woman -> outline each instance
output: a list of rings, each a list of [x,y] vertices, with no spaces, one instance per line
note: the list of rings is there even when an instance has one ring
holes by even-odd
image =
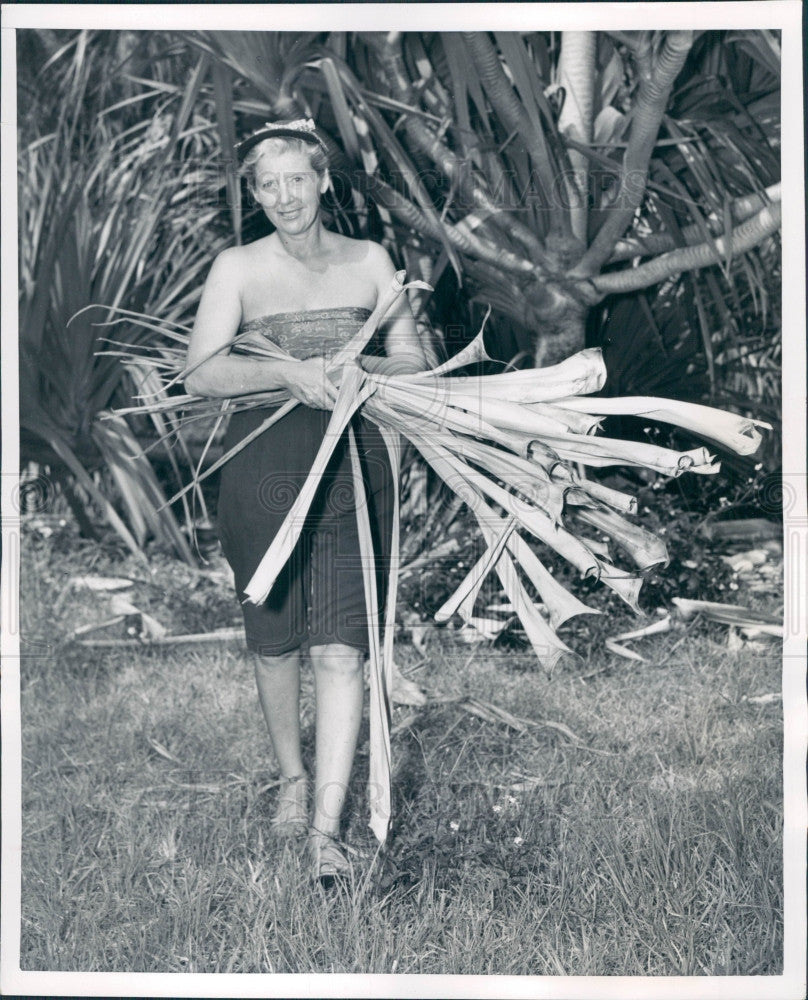
[[[323,438],[337,389],[325,373],[326,358],[337,351],[367,320],[380,294],[389,288],[395,269],[386,251],[376,243],[351,239],[323,228],[319,199],[330,185],[326,149],[310,120],[268,124],[239,146],[250,191],[274,227],[272,234],[248,245],[228,249],[217,257],[206,281],[188,351],[189,368],[243,331],[270,338],[301,361],[260,360],[221,353],[200,365],[185,381],[189,393],[227,398],[257,391],[284,389],[302,403],[232,458],[222,469],[218,521],[224,553],[233,568],[239,598],[297,495]],[[256,653],[255,670],[259,698],[283,781],[272,825],[279,835],[301,835],[309,824],[308,783],[301,755],[299,700],[301,646],[308,645],[315,678],[316,716],[314,804],[308,839],[316,876],[326,883],[348,872],[350,867],[336,840],[355,752],[363,705],[363,660],[367,647],[367,626],[349,452],[343,438],[330,463],[296,550],[263,606],[242,604],[248,648]],[[361,417],[353,421],[380,563],[389,549],[393,477],[380,433]],[[425,361],[410,308],[402,296],[382,329],[386,356],[363,358],[366,369],[382,373],[424,370]],[[254,409],[232,415],[224,448],[229,448],[264,420],[268,411]]]

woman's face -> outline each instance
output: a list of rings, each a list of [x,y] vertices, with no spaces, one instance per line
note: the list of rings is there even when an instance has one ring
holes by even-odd
[[[269,219],[279,232],[294,235],[305,233],[318,220],[320,195],[326,190],[328,183],[327,174],[320,175],[312,168],[308,153],[289,150],[279,153],[264,153],[255,164],[254,183],[255,197]]]

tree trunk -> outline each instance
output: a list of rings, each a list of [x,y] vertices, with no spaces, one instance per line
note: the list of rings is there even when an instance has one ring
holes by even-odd
[[[559,131],[567,137],[584,144],[591,144],[593,135],[595,67],[597,48],[597,34],[590,31],[563,31],[558,71],[560,85],[565,91],[564,101],[558,123]],[[567,152],[574,172],[569,182],[577,188],[578,196],[573,202],[570,211],[570,219],[573,233],[584,245],[588,241],[588,191],[589,159],[579,151],[571,149]]]
[[[565,315],[547,319],[537,316],[537,323],[541,329],[541,335],[537,340],[537,345],[534,357],[534,366],[538,368],[547,367],[557,364],[583,349],[585,342],[586,309],[576,303],[571,305]]]
[[[552,366],[583,349],[585,345],[585,326],[588,306],[557,285],[539,287],[535,293],[528,293],[527,309],[535,339],[534,366],[539,368]]]

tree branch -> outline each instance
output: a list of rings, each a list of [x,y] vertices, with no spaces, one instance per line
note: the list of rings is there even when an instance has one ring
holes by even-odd
[[[661,51],[647,74],[643,73],[634,109],[630,137],[624,157],[620,183],[615,206],[609,213],[592,243],[573,273],[577,278],[596,274],[612,253],[615,243],[631,222],[643,198],[647,183],[648,168],[671,89],[693,43],[693,31],[670,31],[667,36]]]
[[[607,30],[604,33],[619,43],[624,45],[631,51],[635,52],[644,45],[647,45],[648,31],[631,31],[627,32],[615,30]]]
[[[524,144],[538,171],[538,181],[543,204],[551,212],[551,218],[557,217],[560,210],[555,193],[556,170],[543,137],[532,124],[524,106],[515,93],[513,86],[503,69],[496,49],[485,32],[463,32],[463,38],[475,59],[475,66],[488,97],[495,111],[510,132],[516,132]]]
[[[608,263],[614,263],[636,257],[642,257],[665,252],[678,248],[673,236],[670,232],[659,232],[618,241]],[[752,193],[734,199],[730,207],[731,215],[734,222],[741,223],[759,211],[769,202],[779,202],[781,197],[781,185],[779,183],[766,188],[765,194]],[[682,236],[686,245],[694,245],[702,241],[703,232],[699,226],[691,225],[682,229]],[[708,218],[708,223],[715,236],[721,236],[724,230],[718,231],[715,220],[711,226]]]
[[[726,256],[727,246],[725,237],[719,237],[714,242],[679,248],[637,267],[601,275],[591,280],[592,285],[603,298],[609,294],[633,291],[649,287],[684,271],[695,270],[717,264]],[[731,232],[730,245],[733,256],[746,252],[758,245],[781,228],[781,206],[778,202],[767,206]]]
[[[545,251],[535,233],[497,205],[475,179],[467,162],[457,156],[425,122],[411,115],[404,115],[403,126],[415,147],[427,156],[463,193],[477,208],[490,217],[490,221],[516,239],[537,262],[549,266]],[[409,103],[413,102],[413,90],[408,81],[401,48],[401,40],[399,35],[391,33],[377,50],[381,62],[388,74],[388,79],[400,100]]]
[[[593,136],[595,74],[597,51],[597,34],[591,31],[562,31],[561,36],[561,48],[558,67],[559,81],[566,94],[558,122],[558,130],[566,138],[571,138],[583,144],[591,144]],[[574,236],[585,246],[587,240],[588,220],[588,190],[589,158],[576,149],[569,149],[568,153],[573,172],[570,183],[575,189],[576,198],[570,209],[570,219]]]
[[[452,245],[465,255],[479,258],[509,273],[538,275],[541,271],[536,264],[505,249],[490,245],[475,237],[469,218],[474,219],[473,215],[453,225],[444,219],[442,223],[443,233]],[[436,240],[441,240],[440,228],[406,198],[379,178],[375,178],[370,193],[385,207],[417,232],[430,236]]]

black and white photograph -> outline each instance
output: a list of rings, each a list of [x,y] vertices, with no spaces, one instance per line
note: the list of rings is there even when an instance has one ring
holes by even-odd
[[[4,995],[801,998],[806,990],[806,379],[802,4],[784,3],[11,5],[3,6],[2,597],[2,928],[0,986]]]

